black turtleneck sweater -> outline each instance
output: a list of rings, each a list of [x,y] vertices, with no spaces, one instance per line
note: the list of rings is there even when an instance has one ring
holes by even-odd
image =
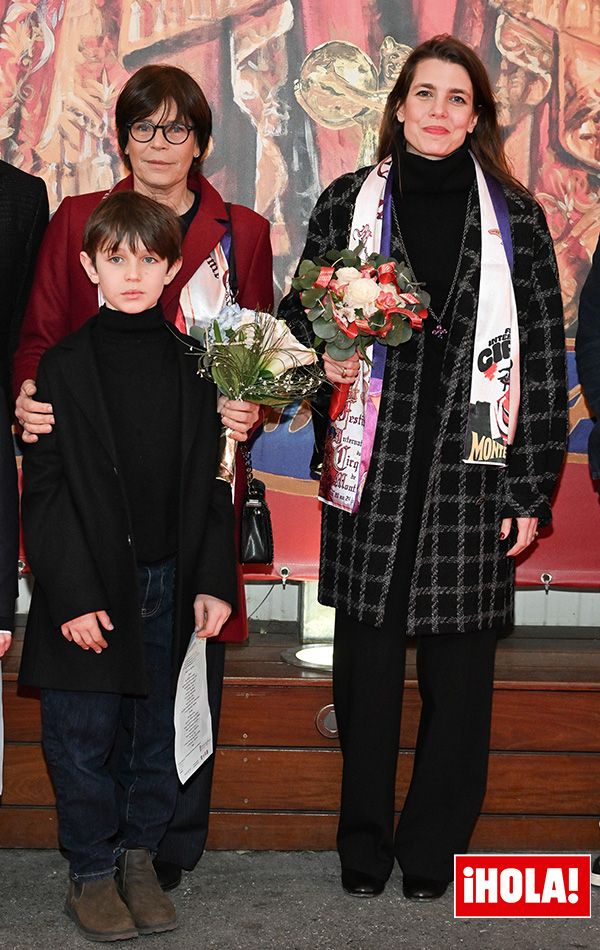
[[[178,360],[175,348],[179,345],[165,324],[160,304],[140,314],[127,314],[102,306],[93,331],[93,345],[131,517],[136,556],[139,563],[154,563],[170,557],[177,548],[177,532],[180,458],[180,390]]]
[[[464,228],[469,194],[475,181],[475,167],[466,144],[446,158],[434,160],[408,152],[402,147],[396,154],[394,170],[393,195],[395,216],[391,227],[399,225],[406,250],[416,278],[431,295],[431,305],[437,316],[441,317],[456,271]],[[447,336],[434,336],[433,331],[437,325],[436,319],[430,314],[424,325],[425,347],[420,412],[430,416],[434,411],[438,396],[438,388]],[[441,323],[448,330],[451,321],[452,299]]]
[[[469,192],[475,180],[475,168],[466,144],[444,159],[434,160],[402,150],[398,154],[400,163],[395,165],[393,196],[395,208],[405,246],[417,279],[424,283],[432,299],[432,306],[439,318],[446,301],[456,268],[464,226]]]
[[[416,279],[424,284],[431,296],[433,309],[440,318],[454,277],[463,233],[469,192],[475,179],[475,167],[465,145],[450,156],[439,160],[432,160],[401,150],[394,171],[393,198],[397,221]],[[429,473],[438,427],[438,407],[443,397],[439,385],[447,336],[438,337],[431,334],[437,323],[430,314],[424,324],[425,346],[413,456],[407,489],[405,512],[399,546],[402,556],[397,558],[388,603],[389,613],[402,616],[407,608],[412,572]],[[449,328],[452,304],[451,300],[442,325]],[[392,228],[398,226],[393,218]]]

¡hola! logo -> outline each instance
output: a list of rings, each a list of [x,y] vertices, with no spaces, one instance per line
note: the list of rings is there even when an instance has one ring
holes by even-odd
[[[590,856],[556,854],[534,855],[509,855],[470,854],[455,856],[454,917],[478,918],[505,917],[538,918],[543,917],[566,918],[587,918],[591,917],[590,902]]]

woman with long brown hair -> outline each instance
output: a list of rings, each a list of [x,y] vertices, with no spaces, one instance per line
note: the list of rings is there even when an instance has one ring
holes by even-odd
[[[404,260],[432,298],[423,331],[396,348],[373,347],[370,360],[323,358],[332,386],[352,382],[347,405],[358,425],[378,366],[380,395],[375,433],[366,460],[366,478],[354,486],[354,504],[344,507],[332,486],[341,475],[345,491],[357,466],[352,443],[336,456],[324,453],[338,468],[325,473],[319,600],[336,608],[333,681],[335,707],[344,762],[338,839],[343,888],[351,895],[370,898],[382,892],[396,858],[402,870],[404,896],[421,900],[441,897],[453,876],[453,855],[466,850],[485,794],[496,638],[513,618],[514,558],[534,541],[539,525],[550,521],[550,501],[563,453],[567,423],[561,298],[552,243],[541,208],[512,174],[502,144],[491,87],[484,65],[471,49],[452,36],[438,36],[420,45],[410,54],[388,99],[382,124],[378,165],[343,176],[324,191],[311,218],[303,259],[366,242],[366,249]],[[395,786],[407,638],[415,637],[422,709],[412,778],[399,822],[394,830]],[[302,340],[310,330],[296,290],[282,302],[281,311]],[[343,445],[344,434],[334,420],[326,436]],[[366,437],[356,440],[363,472]]]

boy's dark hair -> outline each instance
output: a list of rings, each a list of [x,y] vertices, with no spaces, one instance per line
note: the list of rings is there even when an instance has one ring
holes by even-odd
[[[137,121],[145,119],[160,110],[166,115],[172,103],[176,110],[176,120],[193,126],[200,157],[192,162],[192,167],[199,166],[209,142],[212,130],[212,114],[204,93],[195,79],[182,69],[168,64],[149,64],[142,67],[133,74],[122,89],[117,100],[115,112],[118,140],[122,159],[130,171],[131,163],[126,153],[130,125]]]
[[[125,244],[134,252],[140,244],[172,266],[181,256],[182,230],[178,216],[168,207],[132,190],[126,190],[111,194],[100,203],[92,213],[85,226],[82,249],[94,263],[97,251],[106,251],[110,254],[114,253],[120,245]]]

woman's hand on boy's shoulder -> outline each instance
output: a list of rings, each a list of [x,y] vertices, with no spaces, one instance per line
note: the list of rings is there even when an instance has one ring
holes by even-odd
[[[15,415],[23,430],[22,437],[24,442],[31,443],[38,442],[38,434],[47,434],[51,432],[55,421],[52,406],[47,403],[41,403],[34,399],[36,392],[36,386],[34,380],[28,379],[23,382],[16,402]]]
[[[194,602],[195,624],[194,632],[198,638],[206,638],[218,635],[222,627],[231,614],[231,604],[213,596],[204,594],[198,594]]]
[[[85,650],[91,649],[98,654],[108,647],[108,643],[103,635],[101,627],[108,631],[113,630],[113,625],[106,611],[96,611],[79,616],[61,625],[62,634],[66,639],[75,643]]]

